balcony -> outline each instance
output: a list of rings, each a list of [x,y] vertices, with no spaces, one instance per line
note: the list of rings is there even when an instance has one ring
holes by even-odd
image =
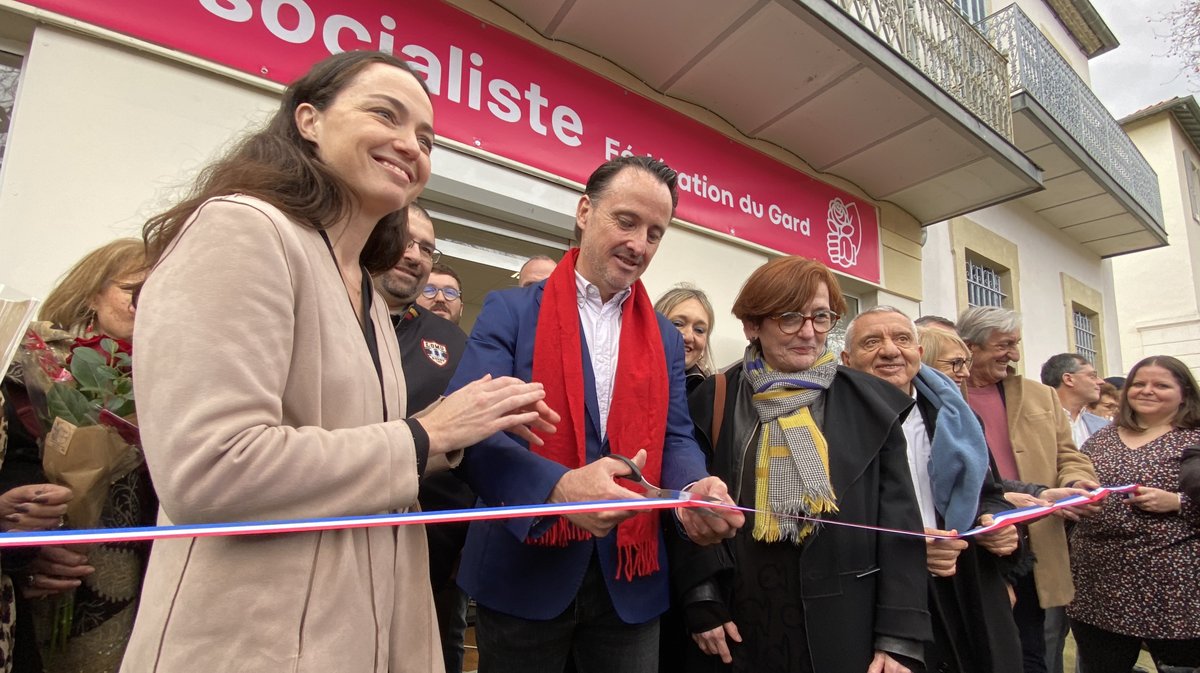
[[[1011,113],[1004,57],[945,0],[553,0],[491,0],[548,40],[569,43],[615,64],[665,96],[696,105],[720,117],[743,136],[771,143],[799,157],[818,173],[850,181],[876,200],[892,201],[926,225],[1041,189],[1040,172],[1011,142]]]
[[[1157,176],[1102,103],[1020,8],[1012,4],[980,22],[980,28],[1007,58],[1012,85],[1013,137],[1015,144],[1043,169],[1044,191],[1022,197],[1022,201],[1080,244],[1105,258],[1167,244]]]

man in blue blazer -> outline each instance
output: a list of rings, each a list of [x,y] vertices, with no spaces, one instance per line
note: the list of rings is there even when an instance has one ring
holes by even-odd
[[[604,457],[615,452],[632,459],[656,485],[729,501],[724,483],[706,474],[703,456],[694,440],[685,392],[683,344],[675,326],[653,311],[639,278],[653,257],[674,213],[676,172],[657,160],[626,156],[607,162],[593,173],[577,209],[576,234],[581,246],[569,252],[548,280],[488,295],[448,393],[487,374],[543,382],[548,404],[564,417],[555,434],[540,436],[546,444],[532,447],[508,434],[498,434],[467,450],[460,472],[486,505],[502,505],[637,498],[642,494],[621,486],[613,479],[630,474],[625,463]],[[562,671],[569,657],[578,671],[656,672],[659,616],[669,605],[663,532],[678,534],[676,525],[659,526],[655,514],[616,511],[541,520],[479,521],[471,525],[458,576],[459,584],[479,605],[477,628],[481,672]],[[739,512],[722,510],[715,517],[689,508],[661,515],[675,519],[693,540],[706,544],[731,536],[744,520]]]

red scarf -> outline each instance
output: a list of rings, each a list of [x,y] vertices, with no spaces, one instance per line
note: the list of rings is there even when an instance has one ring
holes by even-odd
[[[607,426],[607,437],[611,451],[632,458],[641,448],[648,452],[643,474],[650,483],[659,484],[670,392],[664,352],[656,315],[641,280],[634,283],[622,309],[619,356]],[[545,385],[546,403],[563,417],[555,434],[539,434],[545,445],[530,447],[536,453],[572,469],[586,464],[586,415],[580,319],[575,269],[579,248],[571,249],[547,280],[544,289],[533,356],[532,379]],[[658,572],[658,511],[633,516],[619,524],[616,531],[618,554],[617,576],[628,580]],[[561,517],[546,534],[528,542],[539,545],[558,546],[590,538],[589,533]]]

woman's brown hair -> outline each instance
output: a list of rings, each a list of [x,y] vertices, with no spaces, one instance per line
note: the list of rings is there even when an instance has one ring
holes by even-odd
[[[821,283],[827,286],[831,310],[840,315],[845,315],[847,307],[836,278],[826,266],[818,261],[796,256],[786,256],[771,260],[754,271],[742,287],[732,309],[733,314],[740,320],[758,324],[765,318],[787,312],[799,311],[812,299]]]
[[[120,238],[88,253],[63,275],[41,305],[38,319],[47,321],[65,330],[81,334],[95,317],[92,301],[111,284],[145,269],[145,246],[141,240],[134,238]]]
[[[1139,432],[1145,430],[1140,424],[1128,401],[1129,396],[1135,377],[1140,369],[1149,366],[1157,366],[1169,371],[1181,389],[1181,403],[1178,411],[1172,420],[1172,426],[1176,428],[1191,429],[1200,427],[1200,391],[1197,387],[1197,382],[1186,365],[1175,357],[1160,355],[1145,358],[1134,365],[1127,376],[1126,385],[1120,390],[1120,405],[1114,421],[1120,427]]]
[[[188,196],[180,203],[149,220],[143,229],[149,267],[155,264],[197,208],[209,198],[236,193],[251,195],[270,203],[303,225],[322,230],[350,215],[354,206],[351,189],[318,158],[315,144],[302,137],[294,122],[296,109],[305,102],[324,111],[364,68],[376,63],[393,66],[411,74],[429,95],[428,87],[409,65],[389,54],[371,51],[355,51],[337,54],[322,60],[284,92],[280,107],[264,128],[245,137],[221,158],[201,172]],[[403,208],[382,218],[374,229],[360,255],[360,262],[372,275],[389,269],[402,257],[407,233],[407,209]]]

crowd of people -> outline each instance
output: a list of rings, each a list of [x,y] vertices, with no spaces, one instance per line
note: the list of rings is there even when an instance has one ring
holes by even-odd
[[[621,156],[596,168],[577,203],[575,246],[560,260],[535,256],[520,270],[516,287],[489,293],[469,336],[462,331],[463,280],[439,259],[433,222],[416,200],[428,181],[435,126],[428,88],[404,62],[377,52],[348,52],[325,59],[286,90],[276,116],[204,171],[184,200],[146,223],[144,240],[121,239],[86,256],[61,279],[31,329],[62,357],[80,339],[103,337],[131,344],[142,462],[106,487],[99,527],[316,518],[509,505],[640,499],[648,483],[713,505],[650,511],[623,509],[454,524],[36,548],[0,555],[0,671],[461,671],[472,600],[480,672],[631,672],[732,670],[832,673],[1062,673],[1066,633],[1075,634],[1079,673],[1130,673],[1143,646],[1166,673],[1200,668],[1200,391],[1187,366],[1171,356],[1146,357],[1121,380],[1104,382],[1086,357],[1066,353],[1046,359],[1039,382],[1020,375],[1022,316],[1002,307],[969,307],[956,321],[877,305],[851,318],[836,276],[820,262],[788,255],[767,261],[747,278],[730,309],[747,340],[742,358],[718,368],[710,345],[718,314],[701,288],[680,284],[652,302],[640,278],[664,242],[678,200],[675,171],[657,159]],[[75,492],[48,479],[41,456],[47,437],[19,366],[6,373],[0,441],[0,532],[61,528]],[[1130,482],[1140,486],[1128,496],[1077,505],[1029,523],[960,538],[999,514]],[[836,352],[828,337],[842,327],[845,347]]]

